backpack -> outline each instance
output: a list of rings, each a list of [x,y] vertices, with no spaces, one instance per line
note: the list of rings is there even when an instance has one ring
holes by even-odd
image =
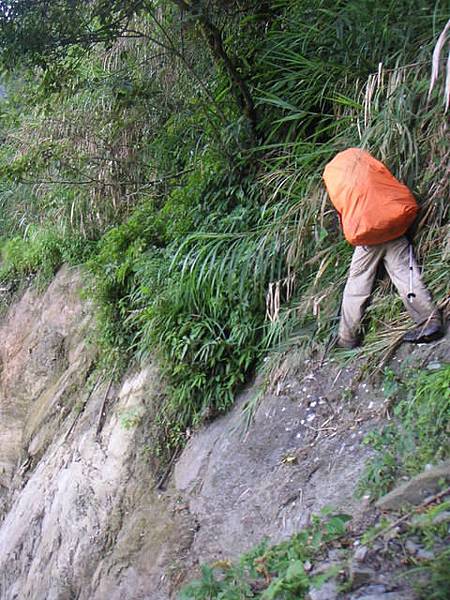
[[[399,182],[383,164],[365,151],[357,148],[351,148],[337,154],[325,167],[323,178],[331,201],[339,214],[345,237],[352,245],[371,245],[383,243],[400,237],[408,230],[415,218],[418,211],[417,202],[407,186]]]

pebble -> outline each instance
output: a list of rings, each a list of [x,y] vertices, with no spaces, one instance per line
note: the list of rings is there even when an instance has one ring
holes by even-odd
[[[439,362],[435,361],[429,363],[426,368],[429,370],[439,370],[442,366],[443,365]]]
[[[443,511],[435,516],[433,519],[432,523],[436,525],[437,524],[446,523],[444,522],[450,521],[450,511]]]
[[[412,541],[411,540],[407,540],[405,544],[405,550],[411,555],[415,555],[418,551],[420,548],[420,546]]]
[[[308,600],[336,600],[338,597],[338,590],[336,582],[333,580],[331,580],[326,582],[321,586],[317,588],[312,588],[307,596]]]
[[[434,558],[434,554],[432,551],[420,548],[416,553],[416,557],[420,560],[431,560]]]
[[[354,555],[354,559],[359,562],[364,562],[367,556],[368,552],[368,547],[366,546],[362,546],[358,547]]]

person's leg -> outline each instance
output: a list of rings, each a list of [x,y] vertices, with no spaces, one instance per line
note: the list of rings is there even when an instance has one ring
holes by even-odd
[[[398,291],[405,306],[412,318],[421,327],[406,341],[423,341],[416,336],[423,337],[439,335],[441,330],[441,317],[439,312],[432,300],[431,296],[422,279],[421,274],[414,255],[410,256],[410,242],[404,237],[386,243],[386,253],[384,259],[386,270]],[[410,271],[412,274],[412,296],[408,297],[410,290]],[[410,261],[412,269],[410,270]]]
[[[351,263],[348,277],[344,291],[342,303],[338,337],[338,345],[342,347],[355,347],[359,344],[360,328],[361,322],[367,302],[370,296],[377,271],[377,267],[384,252],[384,245],[378,245],[374,246],[359,246],[355,248]]]

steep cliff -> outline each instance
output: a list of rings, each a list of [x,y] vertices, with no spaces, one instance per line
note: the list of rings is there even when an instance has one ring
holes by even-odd
[[[53,598],[158,597],[152,592],[160,578],[166,553],[183,546],[177,518],[170,514],[164,502],[152,490],[152,476],[147,467],[141,429],[127,426],[127,419],[135,420],[145,413],[160,382],[153,365],[128,375],[118,387],[92,376],[95,366],[95,352],[89,345],[89,331],[92,324],[90,309],[79,299],[80,273],[63,268],[42,297],[29,290],[12,308],[2,323],[2,364],[0,409],[2,519],[0,531],[1,598]]]

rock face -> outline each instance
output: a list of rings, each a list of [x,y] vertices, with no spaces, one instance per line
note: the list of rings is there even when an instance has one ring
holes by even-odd
[[[428,497],[440,491],[444,483],[450,484],[450,460],[448,460],[427,470],[413,478],[384,496],[375,504],[382,510],[396,510],[409,505],[418,505]]]
[[[378,421],[384,399],[365,383],[344,395],[352,381],[352,369],[329,364],[325,370],[306,361],[299,373],[278,386],[277,393],[266,393],[259,403],[255,417],[248,431],[242,430],[242,409],[259,389],[255,385],[242,394],[232,411],[192,436],[163,492],[156,489],[148,455],[152,447],[151,422],[163,386],[154,364],[129,372],[119,384],[112,384],[110,375],[96,370],[96,354],[89,341],[92,319],[91,308],[80,300],[81,274],[63,267],[43,296],[28,290],[0,322],[1,345],[0,350],[0,600],[168,600],[175,597],[180,583],[194,575],[200,562],[236,557],[268,536],[275,543],[297,531],[327,504],[358,519],[366,505],[354,499],[354,489],[369,450],[359,442]]]
[[[145,414],[159,384],[157,372],[152,365],[127,376],[120,386],[111,387],[108,378],[90,375],[95,366],[95,354],[86,342],[92,323],[90,311],[79,299],[80,275],[63,268],[43,297],[28,291],[10,311],[1,327],[0,439],[1,447],[0,599],[45,600],[124,598],[167,598],[167,592],[159,589],[166,553],[170,551],[170,560],[190,542],[191,533],[184,514],[171,514],[166,500],[155,494],[145,454],[142,428],[134,426]]]

